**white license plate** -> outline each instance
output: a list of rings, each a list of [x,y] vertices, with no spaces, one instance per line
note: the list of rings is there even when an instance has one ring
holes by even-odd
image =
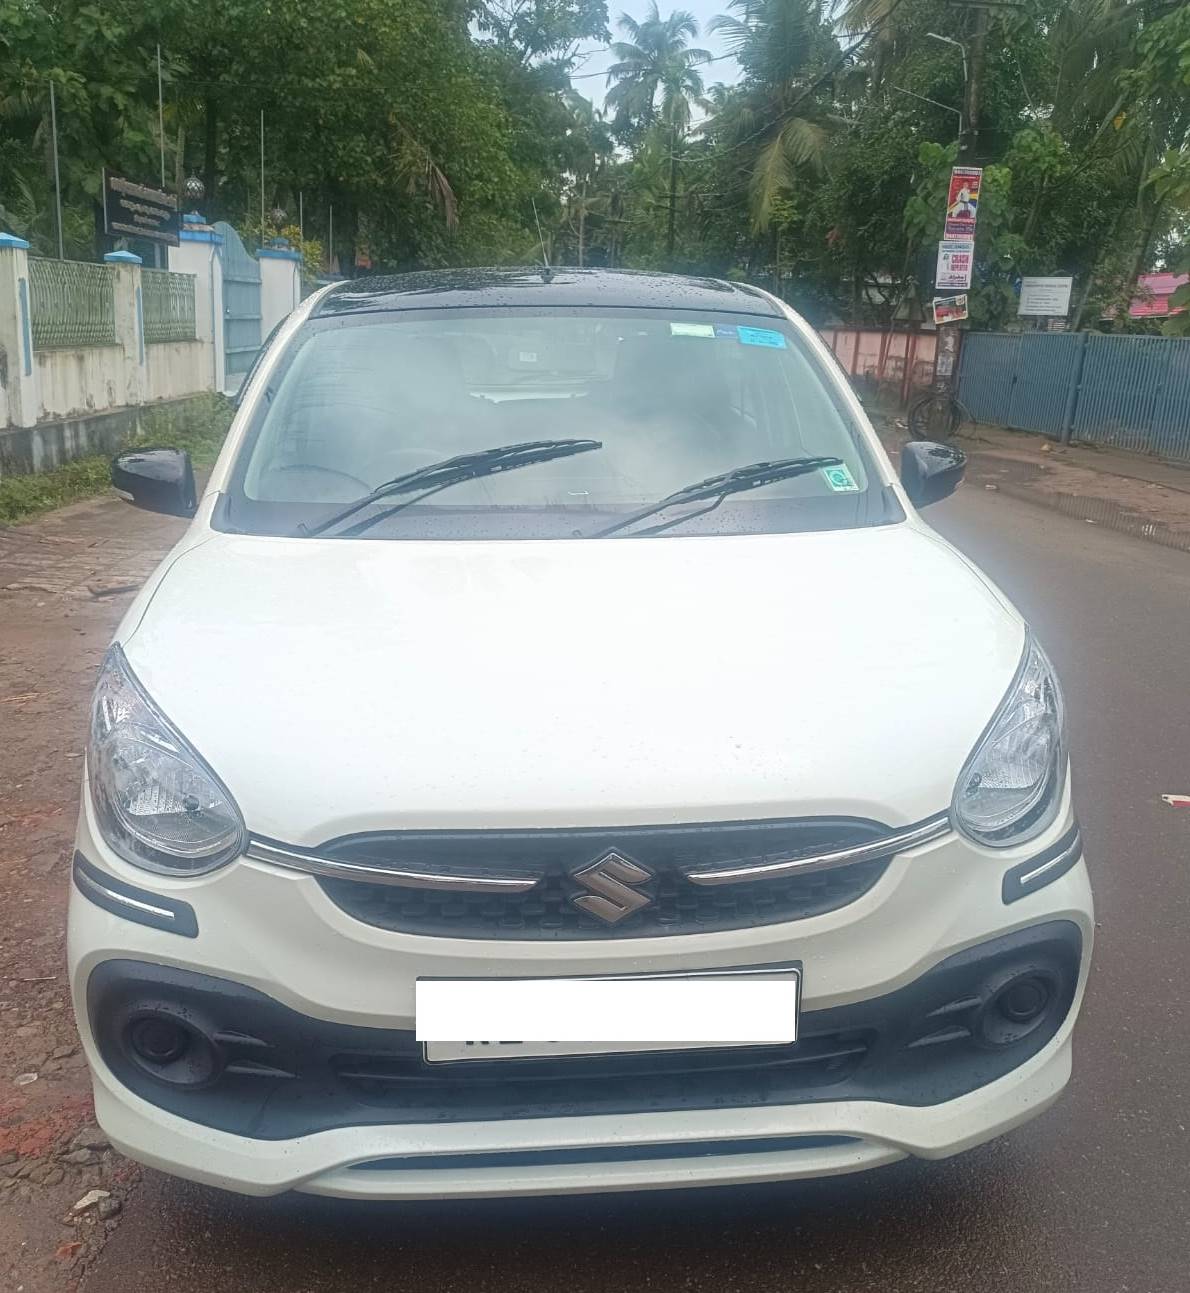
[[[796,1041],[801,971],[793,966],[740,972],[602,978],[471,980],[423,979],[416,983],[416,1036],[429,1063],[704,1048],[787,1045]]]

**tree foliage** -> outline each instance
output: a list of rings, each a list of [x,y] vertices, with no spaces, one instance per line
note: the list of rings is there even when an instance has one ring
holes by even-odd
[[[689,270],[763,282],[815,318],[879,322],[920,317],[927,308],[946,185],[976,76],[978,120],[965,161],[985,167],[971,308],[976,326],[1016,326],[1016,294],[1023,274],[1073,274],[1074,318],[1081,327],[1125,327],[1140,272],[1190,266],[1190,6],[1173,0],[1034,0],[982,10],[941,0],[727,0],[709,27],[739,68],[733,84],[708,84],[712,61],[691,13],[635,0],[630,13],[611,16],[603,0],[281,0],[0,0],[0,224],[56,251],[48,90],[56,95],[66,254],[86,257],[104,250],[95,222],[102,166],[145,182],[159,182],[163,142],[167,189],[195,174],[207,184],[201,210],[263,236],[302,217],[308,258],[322,251],[347,273],[433,265],[536,260],[539,227],[554,260]],[[611,65],[604,108],[579,95],[570,79],[594,44],[608,43]],[[157,45],[164,88],[164,141],[157,125]],[[260,113],[265,125],[264,189],[261,193]],[[1190,330],[1190,312],[1169,325]]]

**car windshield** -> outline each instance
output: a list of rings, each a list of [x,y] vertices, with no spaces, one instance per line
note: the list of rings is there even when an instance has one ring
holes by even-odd
[[[599,441],[602,448],[456,483],[362,528],[361,539],[558,538],[592,534],[693,482],[752,463],[808,456],[838,459],[838,464],[732,496],[703,516],[687,503],[666,511],[665,520],[689,510],[691,518],[664,531],[663,537],[844,528],[890,522],[902,515],[818,361],[784,320],[739,314],[523,310],[383,312],[308,322],[294,338],[273,375],[237,459],[219,525],[241,532],[289,535],[318,524],[385,482],[452,457],[516,443],[575,438]],[[367,505],[360,518],[392,507],[390,499]]]

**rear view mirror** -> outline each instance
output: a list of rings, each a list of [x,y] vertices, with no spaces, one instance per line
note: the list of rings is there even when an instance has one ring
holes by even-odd
[[[170,448],[150,448],[127,451],[113,459],[111,470],[112,484],[117,490],[130,495],[134,503],[147,509],[181,517],[192,517],[196,509],[196,488],[192,463],[188,453]]]
[[[967,460],[964,451],[946,444],[925,440],[908,442],[902,448],[900,462],[901,481],[912,503],[920,508],[953,494],[963,477]]]

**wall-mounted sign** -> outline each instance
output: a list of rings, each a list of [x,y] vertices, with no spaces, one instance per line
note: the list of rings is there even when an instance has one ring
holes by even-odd
[[[968,319],[968,298],[966,293],[949,297],[933,298],[933,316],[935,325],[957,322]]]
[[[1022,278],[1018,310],[1018,315],[1041,316],[1066,316],[1069,312],[1073,281],[1072,277],[1027,277]]]
[[[961,240],[946,239],[939,242],[935,278],[935,287],[939,290],[955,290],[964,291],[970,288],[971,284],[974,253],[974,241],[969,239]]]
[[[944,238],[949,239],[974,239],[982,179],[982,168],[956,167],[952,169],[947,202]]]
[[[141,185],[103,170],[103,187],[104,229],[107,235],[136,237],[157,243],[175,246],[179,245],[179,214],[177,198],[160,190]]]

